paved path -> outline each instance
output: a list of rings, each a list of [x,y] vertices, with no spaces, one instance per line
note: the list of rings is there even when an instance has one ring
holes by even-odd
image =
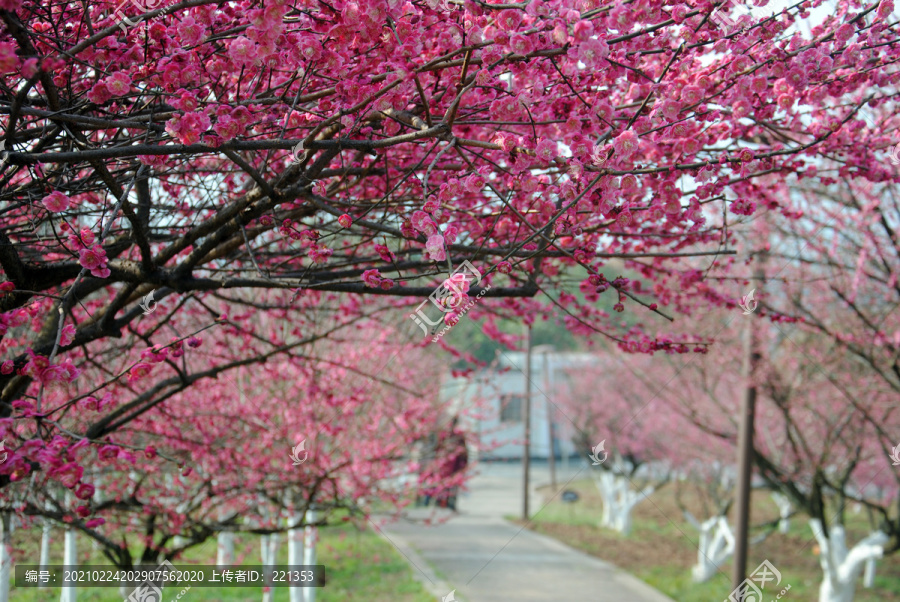
[[[418,578],[440,599],[455,588],[458,602],[529,602],[533,601],[596,602],[673,602],[669,598],[632,576],[607,563],[577,551],[552,539],[521,528],[503,519],[504,515],[521,515],[521,465],[481,464],[470,486],[471,492],[459,499],[459,515],[442,525],[430,527],[404,520],[384,527],[385,536],[407,556]],[[546,466],[533,467],[532,482],[539,486],[549,482]],[[540,510],[539,497],[532,490],[531,513]],[[410,512],[411,517],[422,518],[434,510],[416,509]]]

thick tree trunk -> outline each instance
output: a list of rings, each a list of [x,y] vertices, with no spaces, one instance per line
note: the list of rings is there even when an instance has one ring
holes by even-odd
[[[889,539],[888,535],[882,532],[875,532],[858,543],[848,552],[843,525],[832,525],[828,538],[824,534],[821,522],[817,519],[811,519],[810,524],[820,548],[820,562],[824,575],[819,594],[819,602],[852,602],[855,594],[856,583],[866,563],[882,556],[883,546]]]

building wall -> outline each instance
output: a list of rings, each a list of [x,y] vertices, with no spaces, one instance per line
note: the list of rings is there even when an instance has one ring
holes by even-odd
[[[526,355],[522,352],[508,352],[501,355],[497,366],[468,378],[449,378],[442,387],[442,398],[453,403],[454,409],[467,429],[475,433],[480,442],[476,453],[482,459],[521,459],[523,451],[524,421],[501,421],[501,399],[507,395],[526,395],[525,367]],[[596,365],[596,357],[586,354],[568,354],[546,353],[546,366],[543,353],[534,353],[532,357],[531,420],[531,457],[538,459],[548,458],[550,437],[547,407],[554,416],[554,440],[557,458],[567,455],[579,455],[583,450],[576,450],[571,440],[574,429],[565,417],[565,413],[555,409],[554,403],[561,403],[558,394],[565,369],[583,365]],[[509,367],[508,371],[500,372],[502,367]]]

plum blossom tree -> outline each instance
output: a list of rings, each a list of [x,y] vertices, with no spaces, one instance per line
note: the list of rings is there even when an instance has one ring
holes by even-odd
[[[824,576],[819,597],[820,602],[852,602],[855,585],[865,566],[883,554],[896,551],[897,516],[894,508],[898,491],[897,475],[888,469],[891,461],[883,451],[879,431],[897,429],[896,416],[888,400],[891,394],[874,379],[864,377],[869,369],[844,354],[819,333],[783,316],[771,314],[756,318],[738,315],[742,319],[756,320],[761,341],[760,358],[754,378],[761,397],[757,409],[753,459],[757,473],[771,488],[787,497],[795,507],[809,516],[813,534],[819,542]],[[708,435],[734,445],[736,429],[735,399],[742,380],[740,376],[741,350],[726,342],[736,337],[743,323],[720,315],[721,320],[716,337],[720,343],[711,347],[716,351],[695,361],[670,364],[669,371],[659,373],[673,384],[659,395]],[[844,516],[848,501],[861,503],[872,511],[871,535],[850,548],[845,537]]]
[[[770,176],[794,174],[827,188],[835,178],[823,168],[838,157],[840,178],[868,172],[875,181],[896,182],[898,176],[879,166],[892,139],[888,120],[866,125],[861,112],[890,102],[896,78],[894,2],[842,0],[808,31],[795,26],[821,1],[799,2],[771,18],[743,19],[735,30],[711,18],[717,2],[552,0],[495,6],[480,1],[386,0],[276,0],[264,3],[163,0],[156,9],[110,0],[87,3],[6,0],[0,8],[0,85],[3,91],[0,250],[0,435],[7,437],[10,458],[0,466],[0,489],[17,488],[37,474],[89,499],[84,463],[104,453],[117,462],[141,462],[148,440],[163,433],[173,452],[186,453],[174,421],[193,417],[168,405],[229,371],[275,360],[303,364],[316,341],[334,339],[371,316],[392,316],[429,297],[437,283],[467,259],[482,277],[463,294],[471,298],[492,287],[465,318],[483,320],[484,333],[501,341],[500,315],[527,319],[553,308],[575,334],[605,337],[630,352],[705,350],[702,337],[664,331],[657,322],[696,308],[699,300],[726,306],[734,301],[708,281],[709,269],[733,268],[734,225],[764,209],[792,223],[801,216],[793,200]],[[377,477],[375,468],[333,450],[342,474],[331,486],[361,487]],[[212,367],[193,360],[208,328],[220,331]],[[607,264],[616,259],[638,276],[623,279]]]
[[[17,510],[28,516],[47,516],[99,542],[104,555],[121,568],[179,558],[184,552],[217,535],[246,532],[262,535],[268,560],[282,530],[303,530],[313,509],[317,528],[343,521],[342,509],[362,517],[368,516],[370,504],[377,503],[381,509],[399,509],[415,497],[415,490],[399,490],[384,479],[399,465],[410,464],[408,445],[435,430],[444,413],[436,403],[435,363],[418,354],[416,365],[397,354],[396,334],[371,323],[342,342],[322,342],[300,356],[290,356],[255,367],[256,378],[243,368],[206,384],[202,400],[188,392],[170,397],[164,409],[153,408],[96,451],[84,448],[89,457],[77,458],[85,468],[72,500],[60,493],[53,480],[33,478],[15,483],[6,491],[26,494]],[[230,336],[208,339],[186,363],[210,366],[222,361]],[[291,462],[291,450],[301,437],[307,442],[308,456],[299,467]],[[384,357],[393,352],[400,361],[381,370]],[[103,496],[96,496],[91,482],[103,487]],[[436,479],[425,477],[421,486],[433,486]]]
[[[631,531],[633,509],[669,480],[672,467],[670,446],[666,445],[670,428],[674,426],[662,412],[643,413],[642,409],[652,398],[639,381],[623,381],[618,378],[619,372],[610,369],[615,362],[599,361],[589,369],[570,370],[566,375],[564,389],[559,395],[561,412],[574,425],[576,445],[587,452],[597,449],[599,444],[603,442],[602,450],[595,452],[592,464],[592,476],[602,499],[603,505],[600,524],[624,534]],[[648,360],[645,356],[636,356],[635,361]]]
[[[858,109],[888,97],[875,86],[892,84],[893,2],[843,2],[807,35],[791,27],[807,13],[805,3],[729,32],[710,19],[713,3],[538,1],[498,8],[481,2],[279,1],[257,6],[206,1],[164,2],[154,10],[110,1],[87,5],[9,0],[1,11],[0,70],[10,101],[5,119],[0,264],[4,270],[2,405],[5,417],[44,410],[12,407],[52,382],[73,381],[87,362],[76,351],[131,331],[159,345],[157,319],[147,319],[138,302],[148,296],[200,308],[216,297],[235,299],[239,289],[280,289],[342,305],[342,312],[360,312],[362,296],[400,307],[431,292],[430,278],[469,258],[486,274],[497,308],[521,313],[541,306],[512,299],[547,292],[540,302],[565,311],[575,332],[604,334],[631,351],[653,351],[661,343],[636,321],[622,329],[598,297],[612,287],[615,313],[630,305],[647,317],[685,308],[693,295],[706,295],[702,272],[679,260],[687,256],[731,254],[728,220],[780,202],[756,182],[768,173],[798,171],[836,153],[849,165],[867,165],[873,154],[860,135],[883,147],[883,131],[859,130]],[[642,279],[626,282],[604,273],[603,261],[619,257],[642,271]],[[584,268],[587,299],[579,302],[559,285],[572,266]],[[37,448],[23,448],[10,466],[36,463]],[[40,442],[63,433],[45,420]],[[78,433],[91,439],[121,420]],[[269,301],[287,307],[288,295]],[[16,330],[31,321],[34,331]]]
[[[692,483],[699,488],[702,493],[701,499],[705,518],[701,523],[680,499],[683,481],[679,480],[676,484],[678,499],[684,517],[699,533],[697,560],[691,571],[693,581],[699,583],[706,582],[715,575],[734,552],[735,540],[727,518],[728,511],[733,501],[734,479],[728,465],[714,461],[692,463],[683,469],[684,480]]]

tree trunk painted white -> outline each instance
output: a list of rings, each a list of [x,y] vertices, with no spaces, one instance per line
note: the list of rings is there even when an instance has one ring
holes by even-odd
[[[819,592],[819,602],[852,602],[855,594],[856,582],[867,562],[881,557],[883,553],[883,546],[889,539],[888,535],[880,531],[871,534],[848,550],[843,526],[835,525],[830,528],[829,538],[824,535],[821,522],[817,519],[811,519],[810,524],[820,548],[820,563],[824,576]]]
[[[271,567],[277,563],[277,553],[279,541],[279,536],[276,532],[270,535],[265,535],[261,537],[261,549],[262,563],[264,567]],[[275,590],[271,587],[264,587],[263,592],[263,602],[273,602]]]
[[[78,566],[76,538],[76,531],[70,528],[66,528],[64,538],[64,557],[63,562],[64,566],[74,568]],[[76,602],[77,598],[77,588],[70,586],[63,586],[61,590],[60,602]]]
[[[260,547],[261,563],[265,569],[266,567],[270,566],[269,557],[269,535],[262,535],[260,538]],[[271,590],[265,587],[263,589],[263,602],[272,602]]]
[[[229,566],[234,564],[235,560],[234,533],[232,532],[222,531],[217,536],[217,555],[216,564],[219,566]],[[220,522],[225,521],[228,517],[226,512],[220,510],[218,518]]]
[[[303,565],[304,547],[304,531],[301,527],[300,529],[291,529],[287,531],[288,549],[288,564],[292,566]],[[289,587],[289,602],[304,602],[304,588],[296,587]],[[295,524],[299,522],[301,517],[300,514],[295,514],[290,517],[291,524]]]
[[[2,538],[0,538],[0,602],[8,602],[10,589],[12,562],[12,548],[11,537],[13,529],[12,518],[9,513],[3,513],[0,522],[2,522]]]
[[[780,518],[778,525],[779,531],[782,533],[788,533],[790,526],[789,518],[792,510],[792,505],[790,499],[780,492],[772,492],[772,497],[779,510]]]
[[[648,486],[639,492],[630,489],[628,479],[609,471],[601,471],[594,481],[603,500],[603,507],[601,517],[601,526],[613,529],[625,535],[629,534],[632,526],[632,512],[635,506],[655,491],[655,486]]]
[[[700,532],[700,536],[697,559],[697,564],[692,567],[692,578],[695,583],[702,583],[708,581],[718,572],[719,568],[734,553],[735,541],[730,526],[725,516],[718,516],[709,518],[701,524],[689,512],[685,512],[686,519]]]
[[[221,566],[229,566],[234,564],[235,549],[234,544],[234,533],[230,532],[220,532],[217,537],[217,554],[216,565]]]
[[[304,550],[303,565],[315,565],[317,560],[316,548],[318,535],[316,527],[312,526],[317,519],[316,510],[308,510],[306,513],[306,526],[304,532]],[[314,587],[303,588],[305,602],[315,602],[317,589]]]
[[[170,495],[165,496],[165,500],[172,502],[176,501],[175,490],[175,483],[173,475],[168,472],[165,476],[165,481]],[[179,534],[175,534],[173,538],[173,546],[176,548],[181,548],[189,542],[189,539]],[[188,506],[188,502],[181,502],[176,507],[176,513],[184,513]],[[215,486],[215,480],[213,480],[213,486]]]
[[[876,566],[876,561],[873,557],[866,560],[864,573],[863,580],[863,588],[870,588],[874,587],[874,582]]]
[[[95,506],[99,506],[104,501],[103,492],[103,478],[99,475],[95,475],[93,479],[93,483],[95,487],[94,493],[92,499]],[[99,555],[101,547],[100,541],[92,538],[92,549],[94,556]],[[95,527],[95,530],[100,530],[102,527]]]
[[[46,570],[46,568],[49,564],[51,538],[53,525],[51,521],[47,519],[43,519],[39,561],[40,570]],[[47,585],[41,584],[38,589],[47,589]]]

